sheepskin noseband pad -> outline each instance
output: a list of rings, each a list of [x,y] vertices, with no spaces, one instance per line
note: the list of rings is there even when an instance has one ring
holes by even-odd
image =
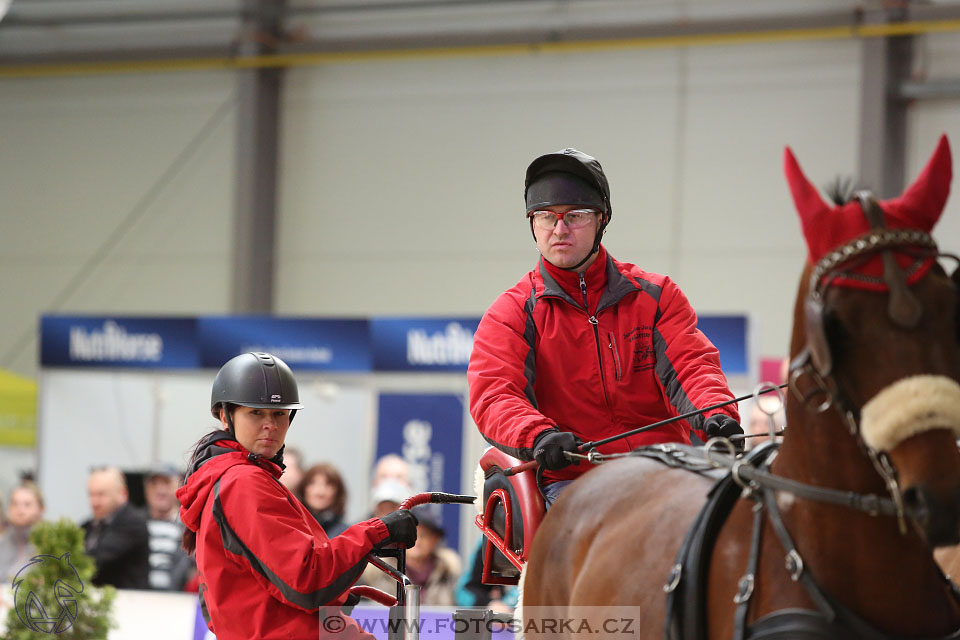
[[[863,406],[861,414],[861,435],[868,446],[876,451],[890,451],[911,436],[936,428],[949,428],[960,436],[960,384],[948,377],[932,375],[917,375],[900,380],[888,386]]]

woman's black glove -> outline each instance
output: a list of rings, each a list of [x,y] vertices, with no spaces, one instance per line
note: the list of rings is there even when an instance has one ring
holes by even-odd
[[[731,417],[724,414],[715,414],[707,419],[704,424],[704,429],[707,439],[718,437],[729,438],[735,435],[743,435],[744,431],[739,423]],[[742,451],[744,447],[744,438],[735,438],[732,442],[738,451]]]
[[[377,546],[381,546],[386,544],[397,543],[409,548],[414,546],[417,539],[417,531],[418,519],[410,510],[404,509],[398,509],[380,518],[388,530],[388,538]]]
[[[550,470],[558,470],[579,462],[573,463],[564,456],[564,452],[578,452],[578,448],[582,441],[572,433],[560,431],[556,429],[548,429],[538,435],[534,442],[534,457],[540,466]]]
[[[354,608],[361,600],[361,596],[355,593],[348,593],[348,596],[343,606],[342,604],[341,610],[343,614],[349,616],[352,612]]]

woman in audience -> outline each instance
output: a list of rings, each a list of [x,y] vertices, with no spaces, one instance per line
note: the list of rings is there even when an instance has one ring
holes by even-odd
[[[6,514],[8,527],[0,537],[0,581],[8,585],[19,570],[35,555],[36,551],[28,539],[33,527],[43,519],[44,503],[41,492],[35,484],[28,482],[16,487],[11,491]]]
[[[304,503],[328,536],[332,538],[346,530],[347,526],[344,522],[344,517],[347,494],[342,477],[336,467],[328,463],[322,463],[312,466],[307,470],[299,487],[294,493],[301,496]]]

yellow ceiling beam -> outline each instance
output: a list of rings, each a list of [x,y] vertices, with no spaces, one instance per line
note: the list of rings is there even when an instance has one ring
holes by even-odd
[[[613,50],[673,48],[834,39],[904,36],[960,31],[960,19],[846,26],[715,33],[567,42],[490,45],[475,45],[339,52],[280,54],[232,58],[226,57],[36,64],[0,65],[0,78],[35,78],[39,77],[228,70],[307,67],[331,64],[418,58],[478,57],[579,53]]]

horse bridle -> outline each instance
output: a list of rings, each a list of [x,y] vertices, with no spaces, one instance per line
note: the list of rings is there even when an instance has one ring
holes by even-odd
[[[825,255],[813,266],[804,307],[807,345],[790,364],[790,390],[803,404],[816,412],[824,412],[831,408],[837,410],[842,420],[883,479],[897,508],[901,531],[905,533],[906,527],[896,474],[886,454],[868,447],[861,436],[858,416],[860,408],[853,408],[842,392],[834,373],[834,361],[827,334],[825,319],[825,298],[830,287],[838,277],[886,286],[889,293],[887,315],[896,326],[909,329],[917,326],[923,314],[923,306],[907,285],[909,277],[929,260],[945,257],[960,261],[956,255],[940,253],[931,235],[918,229],[888,229],[884,223],[882,210],[871,192],[861,191],[856,194],[862,210],[871,226],[871,230]],[[879,252],[883,262],[883,275],[879,278],[858,273],[855,269]],[[907,253],[918,258],[905,271],[896,261],[894,252]],[[960,267],[951,275],[955,285],[960,291]],[[802,392],[800,381],[807,377],[814,383]],[[957,334],[960,339],[960,316],[958,316]]]
[[[816,410],[822,412],[833,406],[840,407],[842,414],[848,406],[840,396],[833,374],[834,363],[825,325],[825,298],[830,287],[838,277],[887,286],[889,293],[888,316],[894,324],[903,328],[913,328],[919,323],[924,309],[908,286],[908,278],[929,260],[942,257],[951,259],[960,264],[960,257],[939,251],[936,243],[928,233],[915,229],[888,229],[883,220],[883,212],[873,195],[865,190],[856,194],[865,216],[871,224],[871,230],[823,256],[814,266],[810,278],[807,297],[804,305],[807,345],[790,364],[790,387],[795,396],[808,407],[814,399],[824,398],[823,402],[817,404]],[[879,278],[855,272],[857,268],[879,251],[883,262],[883,276]],[[904,271],[893,256],[895,251],[915,256],[917,260]],[[808,376],[815,382],[812,390],[806,393],[801,391],[797,382],[803,376]],[[954,270],[951,279],[960,292],[960,266]],[[960,308],[958,308],[956,321],[958,338],[960,338]]]

